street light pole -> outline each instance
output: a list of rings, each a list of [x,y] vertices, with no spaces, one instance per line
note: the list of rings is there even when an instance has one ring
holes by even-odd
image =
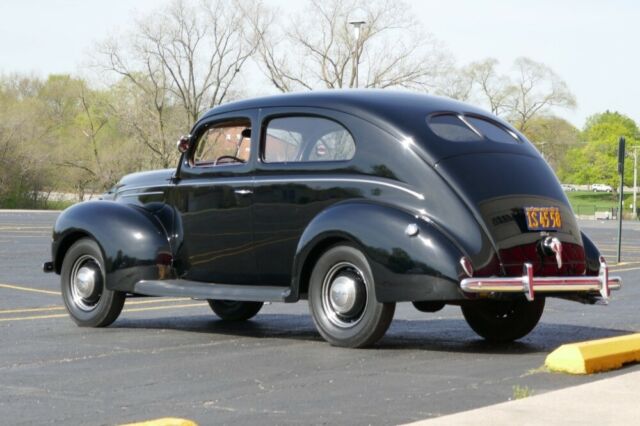
[[[617,263],[621,263],[621,249],[622,227],[623,209],[624,187],[624,170],[625,148],[626,142],[625,137],[620,137],[619,141],[618,150],[618,172],[620,176],[619,196],[618,219],[618,227],[617,250]]]
[[[637,184],[638,186],[637,180],[638,168],[637,161],[638,155],[637,151],[638,145],[636,145],[635,144],[633,153],[634,159],[634,168],[633,191],[633,202],[632,207],[633,205],[632,215],[637,218]]]
[[[354,27],[355,35],[356,40],[354,52],[353,57],[354,55],[354,61],[355,87],[358,88],[358,78],[359,58],[359,54],[361,27],[363,25],[367,22],[365,21],[352,21],[348,23]]]

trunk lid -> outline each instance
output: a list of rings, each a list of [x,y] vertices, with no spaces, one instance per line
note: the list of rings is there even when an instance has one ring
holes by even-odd
[[[534,155],[510,152],[478,152],[468,155],[458,155],[440,160],[435,168],[467,204],[483,227],[494,245],[502,267],[501,273],[510,276],[522,275],[523,262],[529,262],[534,266],[534,275],[582,275],[585,270],[585,257],[581,234],[570,205],[554,173],[543,159]],[[562,224],[554,229],[533,229],[528,225],[526,209],[532,207],[558,209]],[[542,241],[546,236],[557,237],[562,244],[562,268],[558,267],[556,256],[545,253],[541,246]]]

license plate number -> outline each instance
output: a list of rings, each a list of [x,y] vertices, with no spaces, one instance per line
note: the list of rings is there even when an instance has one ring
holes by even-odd
[[[543,230],[559,230],[562,226],[562,221],[559,208],[555,207],[527,207],[525,210],[528,230],[534,231]]]

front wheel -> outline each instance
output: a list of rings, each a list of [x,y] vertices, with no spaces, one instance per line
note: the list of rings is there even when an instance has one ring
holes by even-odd
[[[500,343],[510,342],[525,336],[533,330],[541,317],[544,309],[545,301],[543,297],[530,302],[523,299],[509,301],[484,300],[471,302],[460,307],[465,319],[471,328],[479,335],[489,341]]]
[[[83,238],[74,243],[66,253],[63,262],[61,272],[61,288],[64,303],[73,321],[80,326],[93,327],[102,327],[107,326],[114,322],[121,312],[127,295],[122,292],[107,289],[103,256],[98,244],[94,240],[87,238]]]
[[[309,285],[309,307],[316,327],[324,339],[335,346],[358,348],[372,345],[382,337],[391,323],[395,309],[395,303],[381,303],[376,300],[373,277],[368,263],[363,253],[355,247],[348,245],[337,245],[325,252],[318,260],[311,274]]]
[[[261,309],[263,305],[263,302],[248,302],[224,300],[213,300],[211,299],[207,301],[214,313],[222,319],[228,321],[242,321],[247,320],[255,316]]]

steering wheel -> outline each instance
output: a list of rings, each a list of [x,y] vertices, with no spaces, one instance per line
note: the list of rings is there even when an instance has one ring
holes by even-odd
[[[222,163],[224,164],[237,162],[240,163],[245,163],[245,160],[242,159],[231,155],[225,155],[218,157],[213,165],[217,165]]]

